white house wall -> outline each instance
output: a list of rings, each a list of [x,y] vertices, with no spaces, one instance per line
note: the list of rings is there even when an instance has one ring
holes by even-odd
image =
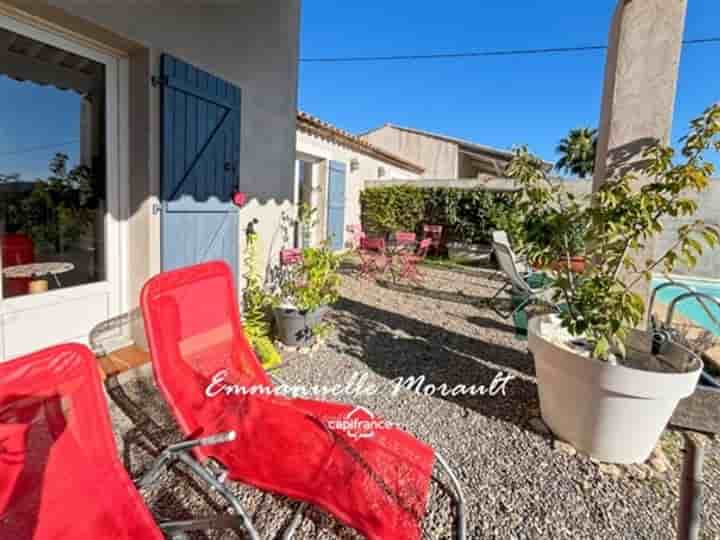
[[[392,126],[387,125],[370,132],[360,137],[368,142],[386,151],[402,157],[426,169],[421,177],[428,178],[459,178],[458,149],[457,144],[432,137],[399,129]]]
[[[322,164],[331,160],[345,163],[347,167],[345,210],[345,225],[361,224],[360,194],[365,181],[380,178],[378,174],[381,167],[384,171],[383,178],[406,179],[410,180],[419,178],[419,175],[360,152],[355,151],[345,146],[316,135],[312,135],[298,129],[297,136],[297,154],[299,158],[306,157],[311,157],[319,161],[318,166],[313,168],[313,199],[319,203],[317,207],[320,209],[319,223],[316,230],[315,240],[325,239],[326,207],[326,191],[328,168]],[[354,159],[358,160],[358,168],[352,172],[350,163]],[[351,238],[346,229],[343,244],[347,246]]]
[[[250,220],[257,218],[262,235],[261,268],[273,259],[280,246],[276,241],[282,211],[292,211],[297,83],[297,64],[300,0],[229,0],[220,4],[207,2],[159,2],[63,0],[34,1],[8,0],[9,4],[82,37],[86,37],[128,55],[130,75],[130,105],[126,113],[129,123],[129,163],[130,207],[128,211],[129,260],[122,272],[128,273],[127,304],[131,309],[137,307],[140,288],[147,278],[160,270],[160,216],[152,212],[160,189],[160,90],[150,85],[151,76],[160,74],[160,54],[168,53],[235,84],[242,90],[240,176],[240,189],[248,193],[250,202],[240,213],[240,261],[244,244],[244,230]],[[143,332],[138,324],[132,334],[136,341],[143,341]]]

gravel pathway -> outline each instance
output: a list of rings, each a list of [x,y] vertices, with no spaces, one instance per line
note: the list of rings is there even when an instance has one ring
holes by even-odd
[[[336,327],[321,350],[309,354],[285,353],[286,365],[277,373],[291,384],[314,385],[344,384],[356,373],[368,373],[368,381],[388,388],[388,392],[354,398],[354,402],[396,422],[444,454],[458,474],[466,491],[469,538],[674,539],[682,440],[680,433],[666,431],[661,442],[670,463],[667,473],[650,475],[648,467],[602,467],[585,457],[560,448],[537,422],[539,407],[532,363],[523,340],[516,339],[513,328],[484,305],[499,284],[490,272],[472,274],[427,269],[423,288],[369,282],[348,274],[343,277],[342,298],[330,316]],[[158,446],[177,438],[168,414],[145,371],[124,377],[110,388],[114,426],[128,469],[138,475]],[[167,473],[156,490],[145,493],[154,510],[173,519],[222,508],[216,497],[191,482],[184,470]],[[425,384],[490,384],[499,371],[514,375],[503,396],[428,396],[405,390],[392,397],[393,380],[398,377],[425,375]],[[265,538],[275,538],[291,517],[293,502],[248,488],[236,487]],[[706,446],[704,539],[720,539],[720,440],[702,439]],[[430,509],[424,523],[425,538],[449,539],[454,513],[446,491],[446,480],[440,475],[432,488]],[[357,539],[356,533],[317,512],[308,511],[296,539]],[[236,538],[233,532],[196,538]],[[139,431],[156,439],[154,448]]]

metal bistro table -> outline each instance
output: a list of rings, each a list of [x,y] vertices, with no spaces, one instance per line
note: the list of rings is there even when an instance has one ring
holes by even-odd
[[[37,278],[41,276],[52,275],[55,282],[58,287],[63,287],[57,275],[74,270],[74,264],[67,262],[46,262],[44,263],[33,263],[20,265],[10,266],[3,269],[3,276],[10,279],[17,278]],[[30,284],[28,293],[33,293],[32,284],[37,280],[33,280]]]
[[[414,253],[418,245],[417,241],[399,241],[392,239],[386,241],[384,252],[388,260],[386,269],[389,269],[394,284],[397,280],[395,262],[397,258],[406,253]]]

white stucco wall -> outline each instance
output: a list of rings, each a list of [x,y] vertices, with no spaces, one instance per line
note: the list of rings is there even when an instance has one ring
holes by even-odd
[[[388,163],[363,153],[355,151],[347,147],[318,136],[298,130],[297,135],[297,152],[298,158],[306,159],[310,157],[323,161],[333,160],[346,163],[347,167],[345,210],[345,225],[360,224],[360,193],[366,180],[379,179],[378,170],[381,166],[385,172],[383,178],[406,179],[410,180],[419,178],[418,174]],[[315,240],[324,239],[324,224],[327,218],[326,213],[327,206],[324,202],[327,196],[324,189],[327,177],[327,167],[317,167],[318,173],[313,175],[314,200],[318,202],[322,215],[318,216],[320,223],[316,229],[322,234],[315,236]],[[351,159],[357,159],[359,167],[355,171],[351,171],[350,166]],[[345,230],[344,244],[347,245],[352,236]]]
[[[147,278],[160,270],[160,216],[151,212],[160,189],[160,91],[150,85],[150,76],[159,74],[161,54],[168,53],[237,85],[242,91],[240,189],[248,193],[250,202],[240,213],[240,261],[244,247],[244,231],[249,221],[257,217],[263,238],[260,265],[262,269],[279,248],[278,235],[282,210],[292,211],[297,87],[297,65],[300,0],[228,0],[222,3],[200,0],[195,1],[161,2],[62,0],[8,1],[15,6],[72,32],[123,51],[128,55],[129,105],[125,112],[129,126],[129,168],[130,202],[128,221],[129,248],[128,263],[122,271],[130,274],[125,299],[130,310],[137,306],[140,288]],[[142,329],[136,325],[132,336],[138,341],[144,340]]]
[[[421,177],[426,178],[457,178],[459,174],[458,165],[458,145],[450,142],[443,141],[437,138],[414,133],[399,129],[392,126],[385,126],[361,136],[363,139],[380,148],[404,158],[423,167],[425,171]]]
[[[700,195],[692,192],[687,195],[698,202],[698,209],[695,215],[689,217],[669,218],[664,221],[665,229],[655,240],[654,252],[655,256],[660,256],[672,248],[676,241],[679,227],[692,223],[697,219],[701,219],[712,225],[720,226],[720,179],[714,179],[707,191]],[[690,270],[680,265],[674,270],[674,274],[694,276],[713,279],[720,279],[720,248],[706,249],[695,267]],[[592,191],[592,180],[575,180],[564,182],[565,188],[576,195],[583,196],[589,195]]]

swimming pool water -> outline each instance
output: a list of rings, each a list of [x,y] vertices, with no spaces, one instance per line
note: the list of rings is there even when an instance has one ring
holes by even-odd
[[[720,327],[714,323],[696,299],[691,298],[679,302],[676,306],[676,312],[689,319],[720,337]],[[688,286],[694,291],[707,294],[720,300],[720,282],[715,282],[696,280],[676,280]],[[668,286],[657,293],[656,302],[660,302],[669,306],[672,300],[676,297],[687,292],[684,288],[672,286]],[[707,304],[713,315],[720,321],[720,308],[713,304]],[[657,278],[652,280],[652,289],[669,280]]]

